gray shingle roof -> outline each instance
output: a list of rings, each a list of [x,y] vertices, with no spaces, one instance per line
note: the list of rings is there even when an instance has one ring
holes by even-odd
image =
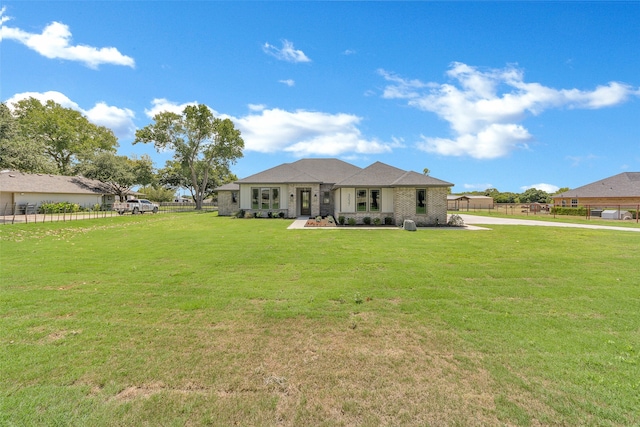
[[[228,183],[214,189],[214,191],[238,191],[240,186],[238,184],[234,183]]]
[[[295,162],[283,164],[258,173],[237,181],[238,184],[287,183],[334,183],[347,177],[361,170],[360,168],[345,162],[338,159],[302,159]]]
[[[381,162],[375,162],[375,163],[361,170],[355,174],[336,183],[334,187],[380,186],[378,187],[426,186],[430,187],[437,186],[441,186],[446,187],[453,186],[453,184],[445,181],[412,171],[406,171],[386,164]]]
[[[640,172],[624,172],[596,182],[552,196],[554,198],[564,198],[569,197],[573,198],[586,197],[595,197],[599,198],[610,197],[640,197]]]
[[[79,176],[67,176],[43,174],[30,174],[14,171],[2,171],[0,174],[0,191],[13,193],[17,192],[28,193],[85,194],[113,194],[113,191],[109,189],[107,185],[99,181]]]

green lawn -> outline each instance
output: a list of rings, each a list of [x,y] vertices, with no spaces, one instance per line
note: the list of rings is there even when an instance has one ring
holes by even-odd
[[[399,230],[286,230],[291,221],[275,219],[236,219],[193,213],[117,217],[74,222],[0,226],[0,425],[129,426],[237,425],[241,426],[358,425],[636,425],[640,423],[640,241],[637,233],[563,228],[492,226],[492,232],[434,228],[410,232]]]

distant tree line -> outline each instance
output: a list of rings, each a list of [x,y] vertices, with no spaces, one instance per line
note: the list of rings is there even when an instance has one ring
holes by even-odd
[[[470,195],[479,195],[492,197],[495,203],[541,203],[546,204],[552,202],[551,196],[570,190],[568,187],[564,187],[553,193],[549,193],[539,189],[533,188],[528,189],[522,193],[501,192],[493,187],[483,191],[474,191],[463,193]]]
[[[66,175],[79,175],[105,182],[122,201],[134,187],[148,198],[160,202],[173,200],[177,188],[187,188],[191,193],[197,209],[201,208],[202,201],[212,195],[214,188],[237,179],[230,171],[230,165],[242,156],[244,144],[239,132],[230,120],[216,119],[206,105],[187,106],[182,115],[164,112],[154,117],[155,123],[137,131],[135,142],[153,142],[158,150],[174,150],[174,159],[166,162],[164,168],[157,169],[148,155],[130,157],[117,154],[118,140],[111,129],[93,124],[80,112],[51,101],[43,103],[33,97],[15,103],[10,107],[5,103],[0,103],[0,169],[16,170],[27,173],[40,173]]]

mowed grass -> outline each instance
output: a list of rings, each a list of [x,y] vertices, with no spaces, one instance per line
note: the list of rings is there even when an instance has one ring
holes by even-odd
[[[239,220],[207,214],[164,214],[152,216],[127,216],[88,221],[0,227],[0,425],[139,425],[342,426],[363,425],[637,425],[640,421],[640,242],[637,233],[581,229],[503,226],[484,231],[437,228],[408,232],[401,230],[286,230],[291,221],[270,219]]]

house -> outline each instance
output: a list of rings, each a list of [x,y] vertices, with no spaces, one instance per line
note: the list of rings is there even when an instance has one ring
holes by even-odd
[[[447,195],[447,201],[448,209],[457,211],[460,210],[465,210],[467,211],[475,209],[492,209],[494,204],[493,198],[489,196],[471,195]]]
[[[556,195],[552,196],[554,206],[571,207],[587,206],[596,207],[613,207],[620,206],[635,207],[640,205],[640,172],[625,172]]]
[[[0,171],[0,215],[8,215],[22,211],[24,213],[25,206],[36,207],[45,202],[67,202],[77,204],[81,206],[107,205],[114,204],[115,196],[111,190],[102,182],[78,176],[67,176],[43,174],[30,174],[14,171]]]
[[[414,220],[418,225],[445,224],[447,219],[447,191],[454,184],[415,172],[403,170],[380,162],[361,168],[338,159],[302,159],[292,163],[286,163],[218,188],[219,215],[230,215],[240,210],[265,216],[282,214],[287,218],[323,216],[331,215],[337,218],[341,216],[353,218],[360,224],[365,217],[400,224],[406,219]]]

